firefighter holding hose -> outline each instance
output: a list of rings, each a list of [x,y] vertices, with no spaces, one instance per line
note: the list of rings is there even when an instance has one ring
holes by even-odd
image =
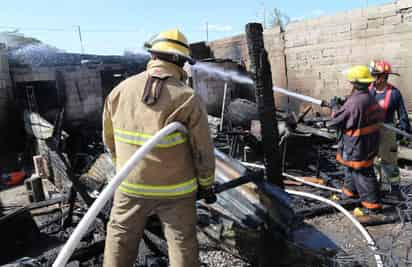
[[[385,115],[385,123],[395,125],[395,114],[396,112],[399,122],[399,128],[407,133],[411,133],[411,128],[408,116],[401,93],[397,88],[388,82],[389,75],[399,75],[399,74],[392,72],[392,67],[387,61],[372,61],[370,67],[372,75],[376,78],[375,82],[370,85],[370,92],[375,98],[384,111]],[[398,147],[396,137],[396,133],[383,127],[382,127],[380,131],[381,138],[378,156],[375,163],[376,170],[381,182],[381,189],[389,193],[389,195],[398,199],[402,198],[399,186],[400,182],[400,173],[397,161],[398,161]]]
[[[200,266],[198,255],[198,244],[196,236],[196,224],[197,220],[195,203],[197,190],[211,203],[216,200],[211,188],[214,181],[214,173],[215,163],[212,140],[210,136],[206,112],[199,96],[195,95],[193,90],[185,85],[186,74],[182,67],[186,62],[193,63],[187,39],[180,31],[175,29],[160,33],[146,45],[152,57],[147,66],[147,71],[129,78],[118,85],[106,99],[103,116],[103,136],[104,142],[115,158],[117,171],[123,166],[136,150],[157,132],[169,123],[176,121],[185,125],[188,130],[187,134],[177,132],[167,136],[140,162],[116,191],[108,227],[104,259],[104,267],[132,267],[136,260],[140,241],[144,232],[145,224],[149,215],[156,214],[162,223],[166,239],[168,243],[169,261],[171,267],[193,267]]]
[[[380,124],[383,120],[383,111],[373,96],[369,93],[368,88],[375,80],[372,76],[367,66],[355,66],[350,69],[347,74],[347,78],[353,87],[352,93],[341,107],[332,101],[332,119],[327,126],[335,127],[341,131],[336,158],[338,162],[344,166],[345,172],[345,176],[344,185],[342,189],[343,193],[346,197],[353,198],[360,197],[363,208],[355,210],[355,214],[360,216],[375,213],[381,209],[378,182],[375,175],[373,166],[375,157],[378,153],[380,133],[379,135]]]

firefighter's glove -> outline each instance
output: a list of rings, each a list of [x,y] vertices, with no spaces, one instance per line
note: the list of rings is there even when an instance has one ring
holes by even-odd
[[[214,192],[213,187],[202,188],[202,187],[198,190],[197,197],[199,199],[204,199],[205,203],[208,204],[212,204],[216,202],[217,200],[216,194]]]
[[[340,109],[340,107],[344,104],[345,100],[344,98],[338,97],[336,96],[334,97],[330,100],[329,105],[332,110],[332,111],[336,111]]]

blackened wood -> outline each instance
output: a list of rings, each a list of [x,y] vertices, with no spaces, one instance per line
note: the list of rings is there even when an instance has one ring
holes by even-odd
[[[264,48],[263,33],[262,25],[258,23],[250,23],[246,25],[246,36],[249,56],[251,63],[251,70],[256,87],[255,91],[256,101],[258,108],[259,118],[261,122],[261,128],[263,145],[264,159],[264,164],[266,168],[265,176],[269,182],[282,188],[283,188],[283,178],[281,174],[281,163],[278,142],[279,144],[279,136],[276,115],[274,97],[272,89],[272,78],[270,64],[268,60],[267,53]]]

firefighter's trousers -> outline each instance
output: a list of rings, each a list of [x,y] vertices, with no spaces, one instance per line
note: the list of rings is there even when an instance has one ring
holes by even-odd
[[[198,244],[196,234],[196,224],[197,220],[195,204],[195,198],[192,196],[185,198],[166,200],[138,198],[129,196],[117,191],[114,198],[114,202],[107,230],[107,236],[104,255],[104,267],[132,267],[136,260],[138,253],[139,244],[142,237],[146,221],[149,215],[157,214],[161,221],[168,245],[169,261],[171,267],[196,267],[200,266],[198,252]]]
[[[369,209],[375,209],[380,208],[380,200],[379,187],[378,182],[375,175],[373,167],[358,169],[354,169],[349,167],[345,167],[345,173],[344,186],[342,190],[345,195],[349,197],[355,198],[360,197],[363,206]]]
[[[382,190],[390,190],[390,185],[396,184],[400,184],[400,173],[397,161],[398,161],[398,148],[396,140],[396,134],[393,132],[383,127],[380,131],[380,140],[379,151],[378,156],[375,161],[375,169],[379,179],[380,179],[381,185]]]

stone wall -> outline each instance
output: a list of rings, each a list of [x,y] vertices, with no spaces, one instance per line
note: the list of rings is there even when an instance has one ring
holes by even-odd
[[[266,47],[272,67],[273,82],[276,86],[289,88],[318,98],[327,99],[335,95],[344,95],[348,93],[350,86],[345,79],[344,72],[351,66],[357,64],[368,64],[373,59],[385,59],[391,63],[395,71],[400,73],[401,77],[392,76],[390,81],[401,88],[408,109],[412,112],[412,91],[408,89],[412,84],[412,0],[401,0],[394,3],[349,11],[330,16],[290,23],[282,33],[278,28],[265,30],[264,34]],[[244,35],[210,42],[209,45],[215,57],[243,60],[249,68],[249,62]],[[278,105],[285,107],[284,99],[277,97]]]

